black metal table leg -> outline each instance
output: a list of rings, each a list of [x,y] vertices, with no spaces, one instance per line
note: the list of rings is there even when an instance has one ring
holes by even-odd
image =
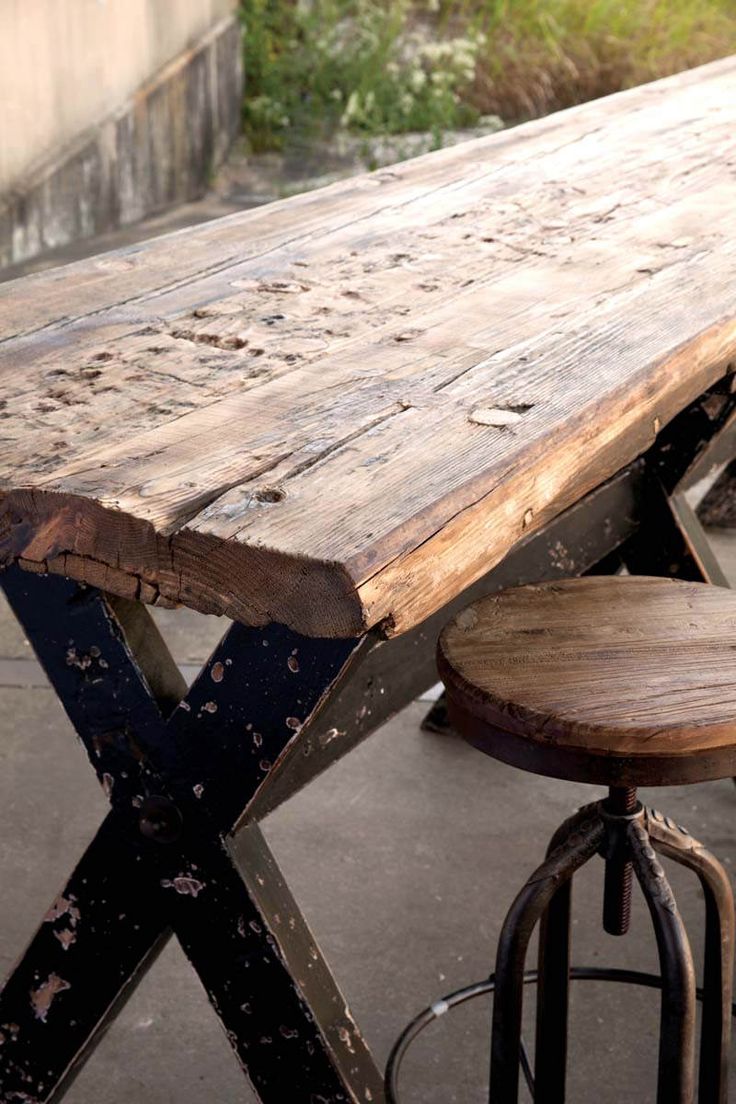
[[[44,1016],[44,1047],[32,1036],[0,1049],[0,1102],[57,1100],[98,1038],[100,1024],[131,990],[171,926],[198,971],[231,1042],[264,1104],[382,1100],[382,1080],[339,991],[248,812],[250,803],[357,652],[358,641],[310,641],[275,625],[264,631],[232,626],[190,692],[174,707],[181,685],[171,658],[161,650],[138,663],[131,646],[131,608],[57,577],[40,579],[9,568],[0,581],[79,734],[114,809],[84,860],[84,893],[74,878],[51,914],[65,910],[78,927],[43,926],[2,995],[3,1024],[26,1024],[31,990]],[[244,824],[245,862],[237,864],[230,853],[230,833]],[[131,940],[126,921],[130,918],[136,936]]]
[[[657,442],[647,455],[647,483],[641,527],[622,547],[623,558],[630,570],[638,574],[669,575],[688,580],[709,582],[715,585],[728,586],[728,581],[710,545],[702,522],[686,497],[686,492],[717,466],[733,459],[736,449],[736,416],[734,412],[734,399],[727,384],[717,386],[686,410],[663,430]]]
[[[151,891],[150,878],[139,860],[138,850],[129,844],[117,814],[110,813],[65,887],[50,907],[37,932],[0,993],[0,1101],[9,1102],[44,1100],[61,1093],[98,1041],[102,1032],[157,954],[169,934],[161,902]]]
[[[297,906],[288,892],[257,825],[244,828],[247,841],[241,851],[242,865],[235,861],[227,844],[197,840],[195,833],[157,865],[174,933],[203,984],[231,1044],[259,1099],[266,1102],[346,1101],[374,1096],[376,1069],[362,1037]]]

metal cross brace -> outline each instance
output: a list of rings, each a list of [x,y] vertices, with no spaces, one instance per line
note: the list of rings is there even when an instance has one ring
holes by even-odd
[[[233,624],[188,694],[162,641],[152,656],[151,631],[146,634],[145,663],[136,660],[128,636],[141,636],[139,620],[147,611],[57,577],[38,578],[13,567],[0,574],[0,582],[80,737],[112,805],[109,814],[0,995],[0,1101],[46,1101],[58,1095],[172,930],[201,978],[232,1045],[261,1100],[270,1104],[381,1100],[380,1075],[255,823],[246,823],[238,838],[239,864],[227,840],[274,765],[349,662],[360,642],[352,640],[306,640],[280,626],[266,632]]]

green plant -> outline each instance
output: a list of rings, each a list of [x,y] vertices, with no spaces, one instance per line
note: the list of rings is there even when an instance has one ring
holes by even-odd
[[[265,0],[242,0],[246,76],[245,129],[255,149],[280,147],[290,129],[328,132],[339,125],[366,135],[399,133],[414,130],[440,131],[474,121],[478,112],[464,95],[475,77],[477,55],[483,44],[483,32],[471,30],[437,41],[408,0],[322,0],[270,3]]]
[[[537,115],[695,65],[736,50],[736,0],[413,0],[241,0],[246,70],[245,129],[255,149],[279,148],[292,131],[327,134],[340,125],[368,136],[417,130],[434,131],[439,142],[442,131],[472,122],[482,114],[496,114],[510,122]]]

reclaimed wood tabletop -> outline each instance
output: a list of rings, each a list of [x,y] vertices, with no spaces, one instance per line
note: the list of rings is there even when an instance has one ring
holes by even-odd
[[[124,596],[223,614],[252,625],[281,622],[306,635],[354,637],[377,625],[392,635],[415,626],[506,556],[508,551],[644,451],[668,421],[723,374],[736,356],[736,57],[480,139],[146,243],[5,284],[0,290],[0,562],[66,575]]]

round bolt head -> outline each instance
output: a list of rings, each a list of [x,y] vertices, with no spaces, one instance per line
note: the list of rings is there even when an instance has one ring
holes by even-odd
[[[168,799],[158,796],[145,798],[140,808],[139,828],[143,836],[162,844],[174,842],[180,836],[182,828],[182,819],[181,814],[175,805]]]

